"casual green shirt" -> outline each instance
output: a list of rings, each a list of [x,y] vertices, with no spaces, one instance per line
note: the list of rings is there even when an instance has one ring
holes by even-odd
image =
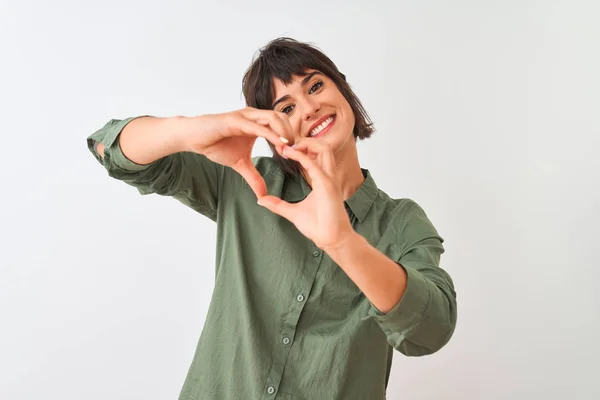
[[[409,199],[392,199],[377,187],[369,171],[363,169],[365,180],[356,192],[345,203],[353,228],[374,246],[405,269],[408,277],[406,291],[398,304],[386,315],[375,308],[355,284],[331,258],[297,230],[292,223],[257,204],[255,195],[243,178],[233,170],[194,153],[177,153],[144,166],[136,164],[124,156],[119,145],[119,133],[132,118],[112,120],[88,138],[88,148],[113,178],[126,182],[141,193],[170,196],[216,222],[217,245],[214,291],[196,351],[180,394],[179,400],[223,399],[370,400],[385,399],[394,348],[406,356],[419,356],[433,353],[446,344],[453,333],[456,321],[456,296],[451,278],[439,265],[443,241],[421,207]],[[269,193],[290,202],[300,202],[312,191],[303,177],[288,178],[270,157],[254,157],[253,161],[266,183]],[[105,145],[104,159],[100,158],[94,147],[98,141]]]

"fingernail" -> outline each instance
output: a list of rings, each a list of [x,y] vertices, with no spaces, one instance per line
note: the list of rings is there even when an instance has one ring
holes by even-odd
[[[280,140],[284,143],[286,144],[289,143],[289,140],[284,137],[280,137]]]

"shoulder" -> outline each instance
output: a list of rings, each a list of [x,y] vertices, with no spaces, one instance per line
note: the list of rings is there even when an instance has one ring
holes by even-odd
[[[378,189],[378,195],[376,201],[380,203],[381,208],[385,209],[387,215],[396,223],[405,219],[415,214],[424,213],[423,208],[413,198],[394,198],[389,196],[386,192],[379,188]]]
[[[394,232],[396,236],[439,236],[437,229],[434,226],[423,206],[413,198],[392,198],[379,189],[378,199],[383,202],[387,214],[389,219],[389,226]]]

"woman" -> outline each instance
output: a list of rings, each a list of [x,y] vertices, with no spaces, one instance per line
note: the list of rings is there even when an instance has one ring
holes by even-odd
[[[278,38],[263,48],[244,76],[243,90],[248,108],[221,114],[166,118],[144,116],[111,121],[88,138],[88,147],[112,176],[137,188],[141,193],[171,196],[217,223],[216,274],[214,292],[196,352],[180,395],[181,400],[218,399],[384,399],[394,349],[410,357],[434,353],[448,342],[456,324],[456,297],[451,277],[439,267],[443,241],[419,205],[408,199],[392,199],[377,187],[368,170],[360,168],[355,141],[369,137],[373,130],[368,117],[343,75],[327,56],[313,46],[287,38]],[[250,157],[253,146],[258,137],[268,140],[274,157]]]

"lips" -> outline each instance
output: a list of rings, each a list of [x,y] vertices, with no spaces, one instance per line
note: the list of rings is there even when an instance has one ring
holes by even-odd
[[[334,119],[329,123],[330,124],[326,127],[322,129],[326,129],[334,122],[335,118],[335,114],[329,114],[322,117],[313,124],[308,131],[307,136],[312,138],[311,134],[314,130],[330,118]],[[314,136],[318,136],[320,134],[318,134]]]

